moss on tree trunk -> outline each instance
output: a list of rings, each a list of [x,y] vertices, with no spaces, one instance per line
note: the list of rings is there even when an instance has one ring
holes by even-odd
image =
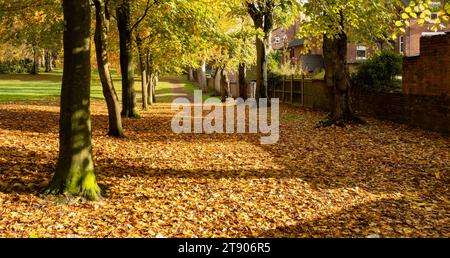
[[[73,1],[69,0],[63,0],[64,18],[66,26],[64,33],[64,69],[61,96],[60,127],[60,143],[59,156],[56,171],[48,187],[45,192],[48,194],[57,194],[66,193],[74,195],[80,195],[90,200],[99,200],[101,192],[96,180],[92,155],[90,107],[90,83],[91,77],[90,54],[90,38],[91,8],[88,0]]]

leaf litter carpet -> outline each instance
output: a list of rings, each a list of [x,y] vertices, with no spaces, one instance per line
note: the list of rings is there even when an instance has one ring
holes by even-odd
[[[364,237],[374,234],[384,237],[450,237],[450,137],[397,124],[370,119],[368,125],[337,128],[315,129],[314,125],[324,117],[321,113],[281,106],[280,143],[273,145],[259,145],[260,135],[246,134],[177,135],[171,132],[170,122],[174,113],[168,104],[158,104],[142,114],[142,119],[124,121],[127,139],[115,139],[104,136],[107,129],[107,111],[103,102],[94,101],[92,105],[94,157],[98,182],[106,191],[107,196],[101,202],[90,202],[71,196],[40,196],[39,192],[46,186],[55,169],[58,151],[58,131],[59,107],[56,101],[0,104],[0,237]]]

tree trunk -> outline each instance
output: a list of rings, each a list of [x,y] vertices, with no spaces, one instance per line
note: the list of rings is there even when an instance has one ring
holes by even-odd
[[[147,75],[148,86],[146,90],[147,90],[147,102],[151,105],[156,102],[155,97],[155,90],[154,92],[155,84],[155,70],[152,65],[152,57],[150,51],[147,51],[146,58],[146,68],[148,72]]]
[[[45,50],[45,55],[44,53],[45,61],[45,72],[47,73],[52,71],[53,70],[52,67],[51,59],[51,55],[49,50]]]
[[[96,51],[98,71],[102,86],[103,94],[105,98],[108,110],[109,126],[108,136],[123,137],[123,133],[122,120],[120,114],[120,106],[119,99],[115,90],[112,77],[110,71],[107,50],[109,26],[109,15],[106,3],[102,0],[94,0],[96,15],[96,21],[95,34],[94,38]]]
[[[221,78],[222,70],[219,68],[217,68],[217,70],[215,74],[214,83],[214,89],[216,96],[221,94],[221,80],[222,76]]]
[[[156,103],[156,88],[158,84],[159,80],[159,78],[158,73],[157,75],[156,73],[152,75],[152,80],[151,93],[150,98],[152,99],[152,103]]]
[[[256,99],[268,97],[268,55],[270,51],[271,45],[270,38],[271,40],[271,33],[273,29],[273,12],[275,7],[274,2],[268,1],[265,8],[261,10],[253,3],[248,2],[248,11],[253,20],[256,29],[261,29],[264,33],[262,40],[258,35],[256,38],[257,62],[256,67]]]
[[[32,47],[33,53],[33,64],[32,69],[30,73],[34,75],[37,75],[39,72],[39,55],[37,46],[33,45]]]
[[[268,55],[270,46],[268,45],[267,40],[263,40],[258,38],[256,43],[257,55],[256,78],[256,94],[255,99],[263,98],[267,98],[268,94]]]
[[[194,81],[194,78],[193,69],[190,67],[188,71],[188,80],[190,81]]]
[[[319,126],[329,126],[334,124],[342,126],[347,122],[364,122],[355,116],[351,108],[350,97],[350,85],[348,68],[346,63],[347,51],[347,35],[342,31],[338,36],[333,39],[329,39],[326,34],[324,36],[323,49],[326,83],[333,97],[333,102],[332,111],[327,118],[319,123]]]
[[[57,52],[52,52],[51,54],[52,60],[51,58],[52,67],[55,68],[56,68],[57,64],[56,62],[58,57],[58,56]]]
[[[134,87],[134,71],[133,64],[132,41],[131,18],[131,13],[130,4],[129,0],[122,0],[122,1],[116,11],[119,34],[120,56],[120,62],[122,77],[122,101],[123,107],[121,115],[124,117],[137,118],[139,116],[136,110],[136,95]]]
[[[221,101],[224,102],[226,101],[227,97],[229,97],[228,87],[229,85],[229,81],[228,74],[225,69],[221,69],[221,80],[220,87]]]
[[[39,61],[39,65],[41,68],[45,68],[45,50],[40,50]]]
[[[74,195],[80,195],[91,200],[99,200],[101,191],[97,184],[94,172],[94,165],[92,156],[90,106],[90,83],[91,77],[90,54],[90,42],[91,8],[88,0],[81,0],[77,1],[67,0],[63,0],[63,7],[65,24],[64,39],[64,69],[61,96],[60,129],[60,143],[59,156],[56,171],[46,193],[51,194],[57,194],[66,193]]]
[[[261,66],[262,72],[263,81],[262,84],[262,89],[260,89],[261,94],[260,92],[262,98],[268,98],[269,96],[268,91],[269,93],[268,74],[268,64],[269,54],[271,50],[271,41],[270,43],[271,37],[271,31],[267,31],[265,35],[265,37],[263,41],[263,48],[264,50],[262,58],[262,68]],[[270,104],[270,101],[267,103]]]
[[[137,35],[136,40],[136,42],[138,50],[138,54],[141,76],[141,81],[142,101],[142,106],[143,110],[147,110],[149,102],[148,101],[148,91],[147,87],[148,87],[147,79],[148,79],[146,66],[144,58],[143,47],[142,43],[143,44],[142,40],[139,35]]]
[[[265,53],[263,41],[259,38],[257,38],[256,43],[257,58],[256,67],[256,90],[255,99],[258,100],[259,98],[263,98],[263,94],[261,93],[265,92],[263,88],[264,87],[263,82],[263,65]]]
[[[198,70],[198,81],[199,85],[203,92],[203,93],[207,93],[208,91],[206,73],[206,58],[204,58],[202,62],[202,64]]]
[[[239,91],[239,97],[245,100],[248,98],[247,93],[248,91],[246,77],[246,66],[244,63],[240,63],[239,66],[238,71],[239,81],[238,79]]]

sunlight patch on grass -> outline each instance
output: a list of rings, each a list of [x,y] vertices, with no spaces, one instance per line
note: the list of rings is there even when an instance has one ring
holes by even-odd
[[[60,97],[62,78],[62,70],[56,70],[48,73],[42,73],[37,75],[23,74],[16,74],[0,75],[0,102],[19,101],[46,100],[57,99]],[[91,98],[103,100],[104,99],[100,80],[97,73],[93,73],[91,83]],[[121,85],[120,78],[117,74],[113,75],[114,85],[118,95],[120,96],[121,92]],[[138,79],[135,83],[136,88],[141,87]]]

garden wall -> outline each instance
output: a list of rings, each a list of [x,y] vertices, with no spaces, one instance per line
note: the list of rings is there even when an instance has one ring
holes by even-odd
[[[446,133],[450,133],[450,97],[442,96],[409,95],[393,93],[353,93],[353,106],[354,110],[359,112],[364,115],[374,117],[379,119],[392,121],[439,132]]]
[[[396,122],[439,132],[450,133],[450,97],[446,96],[427,96],[410,94],[408,95],[396,93],[381,93],[353,92],[352,97],[352,106],[354,110],[362,115]],[[280,102],[301,106],[315,110],[330,111],[332,104],[331,96],[327,95],[327,86],[323,80],[297,79],[286,78],[283,80],[273,83],[272,96],[280,99]],[[301,95],[304,91],[304,96]]]
[[[406,94],[425,95],[434,96],[450,96],[450,33],[446,33],[445,35],[439,35],[430,37],[426,36],[420,38],[420,55],[413,57],[405,57],[403,63],[403,92]]]

